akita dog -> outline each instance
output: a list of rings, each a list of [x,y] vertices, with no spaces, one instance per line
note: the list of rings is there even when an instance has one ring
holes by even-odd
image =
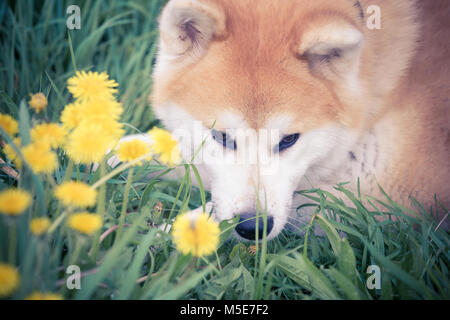
[[[214,216],[219,220],[229,219],[237,215],[246,220],[254,216],[258,200],[265,204],[268,216],[268,238],[274,238],[284,228],[299,202],[293,191],[313,187],[329,190],[338,183],[348,181],[354,189],[359,178],[362,193],[380,197],[379,185],[396,201],[408,206],[412,196],[427,206],[434,205],[435,193],[443,206],[450,207],[450,130],[449,102],[450,66],[449,62],[450,4],[447,0],[420,1],[401,0],[170,0],[160,16],[160,38],[151,103],[158,118],[178,137],[184,158],[189,160],[201,148],[201,160],[198,164],[205,187],[211,191]],[[237,234],[244,239],[255,239],[255,219],[236,227]],[[379,28],[368,28],[368,6],[377,6],[380,22]],[[257,161],[237,161],[240,150]],[[298,212],[299,218],[309,219],[307,212]],[[249,139],[249,132],[254,132],[257,140]]]

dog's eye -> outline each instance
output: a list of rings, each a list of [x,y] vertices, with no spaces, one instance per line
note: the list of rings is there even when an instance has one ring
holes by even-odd
[[[305,53],[305,56],[308,62],[310,67],[312,68],[326,64],[332,63],[331,62],[335,59],[341,57],[341,50],[337,49],[330,49],[327,53],[323,54],[317,54]]]
[[[299,133],[295,133],[295,134],[288,135],[283,138],[276,147],[276,151],[280,152],[294,145],[297,141],[300,135]]]
[[[221,144],[226,148],[234,150],[238,149],[237,148],[236,142],[227,135],[226,133],[218,131],[213,129],[212,131],[212,135],[215,141],[216,141]]]

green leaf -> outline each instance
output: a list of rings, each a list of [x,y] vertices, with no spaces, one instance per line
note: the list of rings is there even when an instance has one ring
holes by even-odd
[[[214,269],[214,265],[210,265],[203,270],[198,272],[197,272],[190,276],[184,281],[158,298],[162,300],[171,300],[178,299],[184,296],[187,292],[193,288],[209,273]]]
[[[392,283],[392,279],[389,273],[388,272],[384,272],[382,277],[381,280],[382,281],[381,286],[381,299],[386,300],[391,300],[394,298],[393,293]]]
[[[129,298],[132,292],[133,288],[137,285],[136,282],[140,275],[139,272],[151,243],[155,240],[155,236],[157,231],[156,229],[152,229],[144,238],[140,244],[137,251],[132,263],[129,269],[125,271],[126,276],[123,281],[123,285],[119,289],[119,295],[118,299],[125,299]]]
[[[354,285],[353,281],[340,272],[336,269],[332,267],[331,267],[328,271],[330,275],[335,281],[339,287],[344,293],[345,294],[347,299],[354,300],[360,300],[361,298],[360,294],[359,293],[359,289]]]
[[[379,253],[379,251],[367,241],[365,239],[361,239],[366,245],[371,253],[380,265],[384,266],[392,275],[396,277],[409,287],[418,293],[425,295],[429,294],[436,295],[436,293],[431,288],[427,288],[424,283],[419,281],[405,271],[396,264],[386,257]]]
[[[152,180],[147,186],[142,194],[139,204],[138,211],[142,208],[144,204],[146,204],[150,197],[150,193],[153,188],[160,180]]]
[[[336,256],[339,257],[341,252],[341,240],[338,233],[334,227],[321,215],[316,215],[316,220],[317,222],[324,231],[326,234],[329,240],[333,250]]]
[[[30,126],[31,124],[30,117],[27,105],[23,99],[20,104],[19,117],[19,131],[21,139],[21,143],[23,147],[24,146],[28,145],[31,141],[30,132]]]
[[[269,254],[268,259],[276,261],[276,265],[291,279],[299,284],[304,288],[310,291],[313,291],[313,288],[310,282],[307,272],[297,263],[296,259],[287,256],[274,254]]]
[[[199,187],[201,197],[203,213],[204,212],[206,211],[206,202],[205,191],[203,185],[202,180],[198,171],[195,165],[194,164],[190,164],[190,166],[192,169],[196,177]]]
[[[341,242],[341,254],[337,257],[338,267],[339,271],[341,272],[348,278],[352,281],[357,281],[356,259],[353,250],[350,246],[347,239],[343,239]]]
[[[329,279],[304,256],[299,254],[295,254],[295,259],[287,256],[277,255],[268,255],[268,259],[276,259],[279,268],[287,274],[290,278],[298,283],[306,289],[313,292],[323,299],[339,299],[341,298],[334,288]]]
[[[127,229],[123,236],[118,243],[118,244],[109,249],[104,258],[103,261],[98,270],[97,273],[88,276],[83,279],[81,285],[81,289],[75,294],[75,299],[85,300],[91,298],[100,282],[104,279],[111,270],[116,266],[117,262],[121,260],[121,255],[126,246],[131,239],[137,234],[138,225],[146,218],[142,215],[137,222]]]

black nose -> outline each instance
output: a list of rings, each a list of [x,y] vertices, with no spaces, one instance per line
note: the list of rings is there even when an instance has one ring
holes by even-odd
[[[240,215],[240,220],[238,224],[235,229],[238,234],[242,237],[249,240],[255,240],[256,222],[257,221],[255,213],[244,213]],[[264,225],[263,217],[259,214],[258,223],[258,239],[262,239],[263,235]],[[273,227],[273,219],[271,216],[267,216],[267,234],[268,236]]]

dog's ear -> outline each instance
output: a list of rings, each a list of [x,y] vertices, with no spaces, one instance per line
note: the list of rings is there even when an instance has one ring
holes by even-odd
[[[327,23],[320,25],[312,26],[305,31],[302,36],[298,52],[302,57],[306,58],[313,73],[317,73],[328,78],[337,76],[341,78],[347,74],[353,74],[357,71],[364,38],[363,34],[357,28],[346,22],[337,21],[332,23]]]
[[[159,21],[160,25],[161,49],[167,54],[178,56],[182,56],[188,54],[200,54],[204,52],[213,38],[221,36],[225,31],[225,14],[217,5],[213,4],[207,0],[171,0],[166,6],[163,11]]]

